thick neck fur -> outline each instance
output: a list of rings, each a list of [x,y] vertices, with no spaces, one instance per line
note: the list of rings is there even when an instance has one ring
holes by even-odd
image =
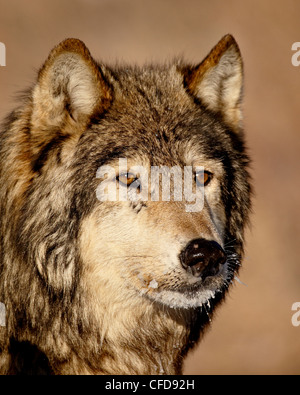
[[[52,328],[40,328],[38,334],[34,329],[25,328],[21,335],[11,339],[3,356],[9,358],[1,367],[2,373],[21,374],[41,374],[85,374],[100,375],[105,374],[114,375],[181,374],[183,360],[188,349],[192,345],[191,336],[192,327],[196,325],[198,334],[202,326],[196,323],[198,317],[195,310],[178,310],[156,305],[145,299],[137,305],[130,306],[123,304],[107,306],[99,313],[84,311],[76,301],[73,312],[66,312],[63,321],[58,317],[51,320]],[[8,341],[8,334],[3,334]],[[39,311],[41,320],[43,312]],[[47,359],[49,363],[48,369],[46,363]],[[80,321],[76,320],[76,314]]]
[[[70,374],[133,374],[137,375],[156,374],[181,374],[183,358],[187,346],[193,312],[187,310],[181,311],[155,305],[147,301],[137,306],[132,306],[132,309],[120,305],[104,311],[99,323],[100,332],[91,334],[90,341],[94,338],[94,350],[89,349],[92,354],[82,360],[79,353],[71,356],[72,363],[62,364],[57,373]]]

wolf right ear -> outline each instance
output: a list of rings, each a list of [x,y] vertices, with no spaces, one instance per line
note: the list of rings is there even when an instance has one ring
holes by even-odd
[[[52,129],[60,130],[71,120],[75,121],[73,126],[78,126],[82,123],[87,122],[92,115],[103,112],[110,104],[112,96],[111,89],[103,74],[101,69],[94,60],[89,51],[83,42],[77,39],[66,39],[53,49],[45,63],[39,72],[37,85],[35,87],[33,93],[33,125],[37,125],[37,133],[42,133],[43,130],[48,132]]]
[[[230,35],[225,35],[211,51],[205,59],[197,67],[185,67],[183,70],[186,89],[191,94],[196,97],[209,109],[222,115],[224,121],[234,130],[238,132],[241,128],[242,115],[241,112],[241,104],[243,84],[243,64],[239,48],[234,38]]]

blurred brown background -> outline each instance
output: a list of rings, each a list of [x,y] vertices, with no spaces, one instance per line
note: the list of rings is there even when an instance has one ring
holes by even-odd
[[[188,374],[300,374],[300,327],[294,327],[291,322],[293,302],[300,302],[300,250],[299,246],[300,214],[299,194],[300,188],[300,68],[292,65],[292,44],[300,41],[300,0],[209,0],[54,0],[6,1],[0,0],[0,42],[6,43],[6,67],[0,67],[0,119],[13,107],[15,92],[27,87],[34,81],[35,73],[47,56],[51,48],[67,36],[83,39],[96,59],[112,62],[117,59],[140,64],[146,61],[162,61],[179,54],[194,62],[200,62],[210,49],[226,33],[232,33],[238,42],[244,58],[246,75],[244,112],[248,143],[253,160],[252,172],[256,193],[251,229],[248,233],[246,257],[239,277],[247,286],[236,283],[225,304],[219,309],[211,329],[206,335],[204,340],[187,359],[184,372]]]

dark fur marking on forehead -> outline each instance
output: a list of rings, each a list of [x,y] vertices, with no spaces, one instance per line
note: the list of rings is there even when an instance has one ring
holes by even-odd
[[[165,131],[158,131],[156,135],[158,138],[162,138],[165,143],[168,143],[169,142],[169,138],[166,133]]]
[[[47,161],[49,157],[50,152],[54,150],[60,149],[63,142],[68,138],[69,138],[69,135],[59,135],[55,137],[43,147],[40,151],[32,161],[32,170],[35,172],[40,172],[43,167]],[[59,152],[58,152],[56,157],[58,162],[60,162],[60,157]]]

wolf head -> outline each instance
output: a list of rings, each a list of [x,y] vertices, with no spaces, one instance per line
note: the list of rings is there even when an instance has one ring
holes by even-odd
[[[126,66],[111,67],[95,61],[84,44],[77,39],[67,39],[53,49],[39,73],[37,82],[28,101],[27,124],[23,131],[24,146],[16,174],[22,174],[15,206],[22,208],[15,228],[18,250],[24,261],[34,262],[42,280],[54,292],[66,292],[79,284],[100,304],[129,303],[140,298],[175,308],[194,308],[202,305],[225,292],[239,266],[243,252],[244,230],[250,207],[250,189],[248,169],[248,157],[245,151],[242,126],[241,105],[243,82],[243,65],[239,49],[233,37],[227,34],[199,65],[189,65],[180,60],[166,65],[151,65],[139,68]],[[151,185],[150,181],[148,198],[140,199],[138,195],[145,187],[138,171],[131,170],[144,168],[149,176],[153,167],[181,170],[182,179],[185,168],[189,168],[193,177],[191,182],[194,189],[199,182],[204,192],[201,211],[187,211],[188,198],[163,200],[161,196],[156,200],[150,199]],[[113,170],[105,179],[108,187],[114,187],[118,197],[122,191],[130,194],[135,183],[136,199],[98,201],[96,192],[100,182],[97,172],[104,165]],[[120,159],[126,159],[127,167],[120,170]],[[164,186],[163,178],[158,187],[160,191]],[[204,169],[198,174],[196,168]]]

